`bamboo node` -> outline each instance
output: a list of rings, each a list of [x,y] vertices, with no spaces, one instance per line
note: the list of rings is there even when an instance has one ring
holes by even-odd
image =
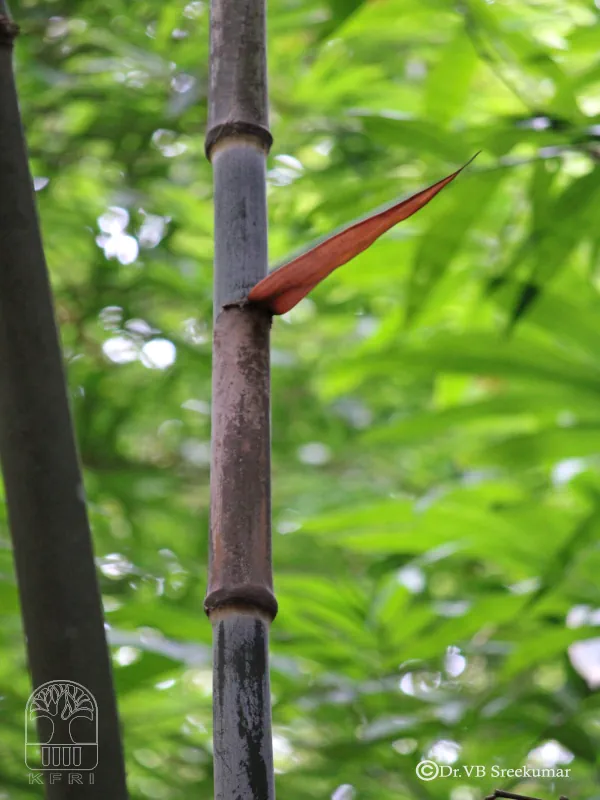
[[[220,609],[233,606],[238,606],[250,609],[256,609],[268,615],[272,621],[278,612],[278,603],[272,591],[264,586],[245,584],[226,588],[224,587],[211,591],[207,595],[204,602],[205,613],[210,616],[211,612]]]
[[[205,155],[210,162],[213,149],[217,143],[222,143],[226,140],[250,138],[256,140],[268,155],[273,142],[273,138],[270,132],[267,128],[257,124],[243,121],[232,122],[227,121],[214,126],[207,131],[205,142]]]

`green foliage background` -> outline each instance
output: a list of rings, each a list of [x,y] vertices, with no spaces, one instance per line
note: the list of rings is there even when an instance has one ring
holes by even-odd
[[[598,798],[600,647],[600,547],[600,37],[597,6],[587,0],[273,0],[269,4],[270,86],[275,143],[269,161],[270,244],[272,263],[357,216],[441,178],[482,149],[471,168],[429,206],[338,272],[273,328],[274,558],[280,611],[272,634],[275,749],[279,797],[345,800],[476,800],[498,787],[551,797]],[[208,58],[208,8],[204,1],[25,0],[11,10],[24,30],[16,51],[19,88],[68,369],[115,666],[133,798],[211,798],[210,625],[202,614],[207,547],[212,251],[211,171],[203,156]],[[34,798],[23,763],[23,707],[30,691],[5,517],[0,555],[0,794],[7,798]],[[424,757],[460,766],[569,766],[573,776],[565,781],[456,777],[424,783],[415,778],[415,764]]]

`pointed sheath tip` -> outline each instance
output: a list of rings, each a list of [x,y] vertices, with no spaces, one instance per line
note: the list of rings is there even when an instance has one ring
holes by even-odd
[[[287,313],[314,288],[332,272],[365,250],[387,230],[411,216],[426,205],[447,185],[452,181],[479,155],[480,150],[460,168],[431,186],[381,212],[377,212],[347,227],[286,264],[273,271],[251,289],[248,296],[248,301],[262,306],[275,315]]]
[[[478,150],[459,170],[459,172],[462,171],[468,167],[482,152],[482,150]]]

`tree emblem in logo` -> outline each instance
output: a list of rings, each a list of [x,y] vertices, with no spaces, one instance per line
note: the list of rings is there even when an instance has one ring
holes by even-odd
[[[41,685],[29,696],[25,712],[25,762],[28,768],[36,771],[59,770],[80,771],[95,769],[98,762],[98,709],[94,696],[83,686],[73,681],[56,680]]]

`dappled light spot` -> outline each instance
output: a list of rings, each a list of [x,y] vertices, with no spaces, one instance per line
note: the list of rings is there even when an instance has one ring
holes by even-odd
[[[598,98],[597,85],[590,91],[580,93],[579,101],[582,108],[588,116],[594,116],[600,113],[600,99]]]
[[[309,298],[304,298],[293,308],[288,312],[282,315],[281,318],[285,323],[302,323],[307,321],[314,317],[316,313],[316,307],[314,301]]]
[[[586,605],[576,605],[571,608],[567,615],[566,622],[567,628],[577,628],[588,624],[589,618],[590,607]]]
[[[319,155],[324,156],[329,156],[334,146],[334,140],[330,138],[326,138],[317,142],[313,147],[313,148]]]
[[[145,320],[139,319],[129,319],[125,324],[125,328],[135,334],[137,334],[143,337],[149,336],[155,331]]]
[[[152,142],[159,151],[167,158],[172,158],[183,154],[188,148],[187,144],[179,139],[178,135],[173,131],[165,129],[157,129],[152,136]]]
[[[600,625],[600,608],[593,608],[588,605],[576,605],[571,608],[567,614],[566,623],[567,627],[572,628],[576,628],[586,626],[596,626]]]
[[[562,166],[565,173],[572,177],[583,177],[595,171],[595,163],[587,154],[575,152],[565,154]],[[600,103],[599,108],[600,111]]]
[[[122,233],[127,228],[129,221],[129,212],[124,208],[116,206],[112,206],[103,214],[98,219],[98,226],[102,232],[111,235]]]
[[[120,328],[123,314],[123,309],[118,306],[107,306],[100,311],[99,315],[99,319],[105,330],[116,330]]]
[[[571,663],[576,670],[584,679],[592,690],[600,688],[600,638],[595,638],[573,643],[568,650]]]
[[[528,753],[528,761],[536,765],[543,767],[554,767],[560,764],[570,764],[574,759],[574,754],[555,740],[549,740]]]
[[[211,649],[201,644],[178,642],[167,638],[158,630],[147,627],[143,627],[134,632],[127,632],[115,630],[111,630],[109,638],[111,644],[121,646],[128,645],[137,647],[146,652],[161,654],[172,660],[191,665],[211,664]]]
[[[165,235],[167,225],[171,218],[146,213],[138,234],[139,243],[142,248],[151,249],[157,246]]]
[[[471,602],[466,600],[459,600],[455,601],[444,601],[436,602],[434,605],[436,611],[439,616],[444,617],[451,618],[463,616],[471,607]]]
[[[126,234],[115,234],[107,236],[98,236],[96,240],[99,246],[103,248],[107,259],[116,259],[124,265],[129,265],[135,262],[138,256],[139,248],[137,241],[133,236]]]
[[[302,525],[299,519],[295,519],[289,516],[280,519],[276,524],[276,531],[282,535],[287,535],[295,532],[301,529]]]
[[[551,121],[547,117],[541,116],[536,116],[521,120],[516,123],[518,127],[528,129],[536,130],[538,131],[545,130],[551,127]]]
[[[396,578],[399,584],[403,586],[412,593],[416,594],[422,592],[426,585],[426,580],[424,572],[416,566],[412,565],[409,565],[399,570],[396,574]]]
[[[512,594],[521,595],[531,594],[539,588],[540,584],[539,578],[529,578],[514,584],[509,585],[508,588]]]
[[[419,670],[421,671],[408,672],[399,680],[399,688],[405,694],[416,697],[429,695],[439,689],[442,683],[442,675],[438,672]]]
[[[435,708],[434,713],[435,717],[443,722],[447,725],[451,725],[455,724],[464,716],[465,708],[463,704],[459,701],[442,703]]]
[[[165,369],[172,365],[176,359],[176,347],[170,340],[159,338],[161,339],[154,339],[148,342],[142,347],[140,359],[143,365],[148,368],[157,369]]]
[[[128,88],[142,89],[147,85],[151,77],[151,76],[147,71],[139,69],[132,69],[125,72],[117,71],[114,74],[115,80],[124,83]]]
[[[207,732],[206,725],[203,723],[198,715],[189,714],[191,715],[186,716],[185,721],[181,728],[182,733],[188,736],[192,736],[199,733],[203,734]],[[207,691],[202,691],[201,694],[207,697],[210,693],[210,689]]]
[[[137,240],[131,235],[124,233],[129,223],[129,212],[122,207],[112,206],[98,218],[98,225],[102,233],[96,238],[96,242],[103,250],[107,259],[116,259],[125,265],[132,264],[138,258],[139,248]]]
[[[370,723],[360,726],[357,732],[357,739],[365,741],[372,741],[392,735],[397,731],[409,729],[415,724],[415,717],[407,715],[405,716],[395,715],[393,716],[382,716]]]
[[[281,350],[274,347],[271,351],[271,365],[279,367],[293,367],[297,362],[297,356],[293,352]]]
[[[148,749],[138,749],[133,752],[134,759],[143,766],[149,769],[155,769],[163,763],[163,759],[156,751]]]
[[[172,687],[176,684],[176,678],[171,678],[156,683],[155,688],[161,691],[167,690]]]
[[[447,739],[440,739],[431,746],[427,752],[427,757],[434,760],[439,763],[446,764],[453,764],[459,759],[461,748],[458,743]]]
[[[114,579],[121,579],[127,575],[132,574],[135,570],[134,566],[124,555],[117,553],[112,553],[97,559],[99,568],[106,577]]]
[[[405,65],[405,72],[406,78],[412,81],[422,81],[427,75],[427,65],[424,60],[417,58],[407,58]],[[390,113],[385,113],[381,115],[393,118]]]
[[[138,349],[132,340],[125,336],[114,336],[104,342],[102,348],[105,355],[113,362],[121,364],[133,362],[138,359]]]
[[[129,646],[124,646],[118,648],[114,654],[113,659],[120,666],[128,666],[139,660],[141,656],[141,651],[137,648]]]
[[[187,672],[187,678],[193,685],[197,689],[207,696],[211,695],[213,677],[212,670],[208,669],[194,669]],[[186,719],[196,726],[205,729],[203,724],[194,714],[186,716]]]
[[[345,397],[338,400],[333,407],[337,414],[348,422],[353,427],[357,429],[363,429],[368,427],[371,423],[373,419],[373,415],[369,408],[360,400],[356,398]]]
[[[270,170],[267,174],[267,179],[269,183],[275,186],[285,186],[290,184],[303,174],[304,168],[301,162],[293,156],[284,154],[275,157],[276,167]]]
[[[464,671],[467,665],[467,660],[458,647],[454,646],[451,646],[447,648],[444,660],[444,666],[445,670],[449,676],[455,678],[461,675]]]
[[[196,82],[195,78],[193,76],[186,73],[180,73],[171,79],[171,86],[176,93],[185,93],[191,90],[194,86]]]
[[[276,775],[285,773],[287,769],[293,765],[295,760],[294,751],[291,743],[288,738],[281,733],[274,731],[272,737],[274,762]],[[273,704],[276,704],[276,699],[273,695]]]
[[[194,439],[188,439],[181,444],[181,455],[186,461],[196,466],[208,466],[210,463],[210,443]]]
[[[356,325],[356,334],[359,338],[364,339],[370,338],[372,336],[377,332],[380,326],[380,320],[375,317],[368,315],[361,315],[358,319]]]
[[[207,402],[196,398],[192,398],[181,403],[181,407],[187,410],[192,411],[199,414],[206,415],[210,415],[210,404]]]
[[[111,613],[118,610],[122,607],[123,603],[114,597],[103,595],[102,602],[103,600],[103,609],[105,613]]]
[[[184,7],[183,14],[186,18],[191,19],[199,19],[206,11],[206,3],[201,0],[193,0]]]
[[[401,755],[408,755],[412,753],[417,749],[418,745],[418,741],[413,738],[408,737],[406,738],[401,738],[396,740],[392,743],[392,747],[395,751]]]
[[[58,16],[54,16],[49,19],[46,27],[45,38],[49,40],[56,40],[65,37],[69,30],[69,22],[66,18]]]
[[[353,800],[357,795],[354,787],[350,784],[342,784],[335,789],[331,796],[331,800]]]
[[[586,460],[581,458],[571,458],[559,462],[552,468],[552,478],[555,485],[560,486],[568,483],[575,477],[586,469],[587,465]]]
[[[325,444],[317,442],[311,442],[298,448],[298,459],[303,463],[313,466],[321,466],[329,462],[331,458],[331,451]]]
[[[192,318],[190,318],[183,321],[182,326],[183,334],[183,338],[188,342],[195,345],[206,344],[210,339],[206,324],[202,321]]]
[[[451,789],[450,796],[450,800],[480,800],[481,795],[475,787],[461,786],[456,786]],[[486,0],[489,2],[492,0]]]
[[[161,423],[157,431],[158,436],[164,438],[170,438],[168,437],[176,438],[183,427],[183,422],[178,419],[168,419]]]

